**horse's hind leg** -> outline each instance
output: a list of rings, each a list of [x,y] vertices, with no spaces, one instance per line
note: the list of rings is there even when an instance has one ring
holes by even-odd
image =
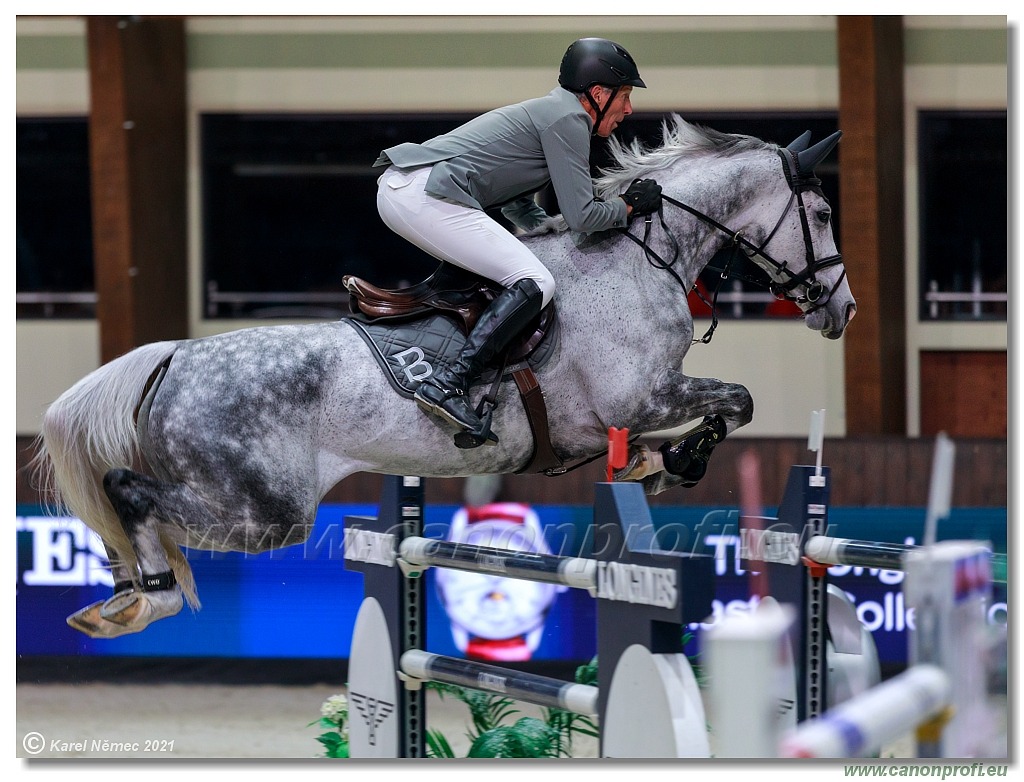
[[[177,614],[183,605],[182,589],[177,584],[162,541],[161,528],[168,520],[160,502],[168,493],[161,482],[126,469],[115,469],[105,475],[103,487],[133,548],[138,564],[138,571],[133,578],[127,567],[115,572],[115,594],[98,608],[101,629],[110,624],[121,628],[121,633],[138,632],[157,619]],[[96,612],[90,612],[92,605],[83,612],[89,612],[88,619],[92,620]]]
[[[93,638],[114,638],[134,631],[134,629],[108,620],[102,614],[102,610],[108,601],[98,601],[81,609],[68,617],[67,622],[71,627]],[[112,562],[111,567],[114,578],[114,597],[136,589],[129,571],[122,563]],[[106,546],[108,553],[110,548]]]
[[[252,488],[252,476],[225,495],[221,480],[204,484],[198,477],[188,483],[163,481],[125,469],[113,469],[104,476],[103,486],[132,548],[128,553],[139,565],[132,573],[133,588],[118,592],[100,607],[101,618],[137,632],[156,619],[177,614],[185,596],[193,606],[198,606],[187,562],[178,547],[185,545],[206,550],[262,552],[306,541],[313,524],[317,505],[314,482],[277,475],[276,489],[267,486],[273,476],[264,476],[256,490]],[[215,486],[220,500],[208,499]],[[175,571],[183,583],[175,583]]]

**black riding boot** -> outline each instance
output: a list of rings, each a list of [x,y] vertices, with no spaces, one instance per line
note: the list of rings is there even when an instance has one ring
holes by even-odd
[[[470,383],[480,375],[487,363],[509,344],[541,310],[542,294],[534,279],[522,279],[498,295],[481,315],[457,357],[449,367],[424,380],[415,390],[415,399],[422,408],[444,419],[470,434],[472,438],[459,438],[458,443],[472,442],[474,447],[485,442],[496,443],[498,439],[486,430],[486,426],[471,406],[467,392]]]

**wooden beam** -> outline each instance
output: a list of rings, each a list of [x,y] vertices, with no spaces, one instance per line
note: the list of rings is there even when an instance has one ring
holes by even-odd
[[[839,148],[842,248],[852,290],[858,302],[857,316],[845,334],[846,431],[848,435],[906,434],[906,360],[904,216],[904,66],[903,25],[901,16],[839,16],[837,22],[839,73],[839,127],[845,132]]]
[[[143,343],[187,336],[186,89],[185,31],[183,19],[105,16],[86,19],[91,102],[89,123],[91,180],[97,305],[103,363]]]

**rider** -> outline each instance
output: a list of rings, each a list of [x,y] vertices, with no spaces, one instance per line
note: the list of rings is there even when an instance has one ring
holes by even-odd
[[[519,228],[535,228],[547,215],[532,199],[532,194],[551,182],[566,224],[575,231],[590,233],[626,225],[629,217],[649,214],[659,209],[661,189],[654,180],[637,180],[619,197],[606,201],[595,197],[589,162],[591,135],[607,137],[632,110],[630,96],[633,87],[645,87],[633,58],[622,46],[601,38],[582,38],[569,45],[560,65],[559,85],[546,96],[487,112],[450,132],[420,144],[404,143],[384,150],[373,166],[389,166],[378,181],[377,210],[389,228],[435,257],[495,281],[505,288],[482,314],[453,363],[420,383],[414,395],[420,406],[470,434],[455,441],[463,448],[498,441],[468,402],[467,389],[485,367],[552,300],[556,285],[549,271],[530,250],[484,211],[495,206]]]

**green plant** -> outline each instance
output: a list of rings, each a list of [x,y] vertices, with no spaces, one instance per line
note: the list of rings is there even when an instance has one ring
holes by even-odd
[[[571,757],[573,738],[581,735],[598,737],[597,726],[592,718],[555,708],[543,709],[542,720],[534,717],[521,717],[512,724],[504,724],[507,720],[519,713],[511,699],[491,693],[429,681],[424,686],[437,692],[442,697],[451,696],[465,704],[470,712],[471,730],[466,734],[471,743],[467,758],[546,758]],[[426,736],[429,757],[454,758],[455,754],[448,740],[440,731],[432,730]],[[596,682],[596,656],[591,662],[578,668],[576,672],[576,683],[592,684]]]
[[[546,758],[559,757],[560,737],[557,729],[543,720],[531,717],[522,717],[512,725],[499,725],[479,735],[473,742],[467,754],[468,758]]]
[[[467,706],[470,714],[471,729],[467,733],[468,738],[475,744],[479,737],[499,727],[503,720],[517,713],[512,700],[495,694],[437,682],[426,682],[424,688],[437,692],[442,699],[448,696],[454,697]],[[451,758],[456,757],[450,743],[440,730],[428,730],[426,737],[428,757]]]
[[[348,719],[348,701],[344,695],[337,694],[331,696],[321,704],[321,718],[308,724],[307,727],[316,725],[325,730],[317,739],[325,749],[323,757],[334,758],[349,758]]]
[[[705,671],[702,664],[697,660],[699,653],[687,657],[699,688],[704,690],[707,685],[707,680]],[[683,632],[682,643],[684,647],[695,637],[693,633],[687,630]]]

